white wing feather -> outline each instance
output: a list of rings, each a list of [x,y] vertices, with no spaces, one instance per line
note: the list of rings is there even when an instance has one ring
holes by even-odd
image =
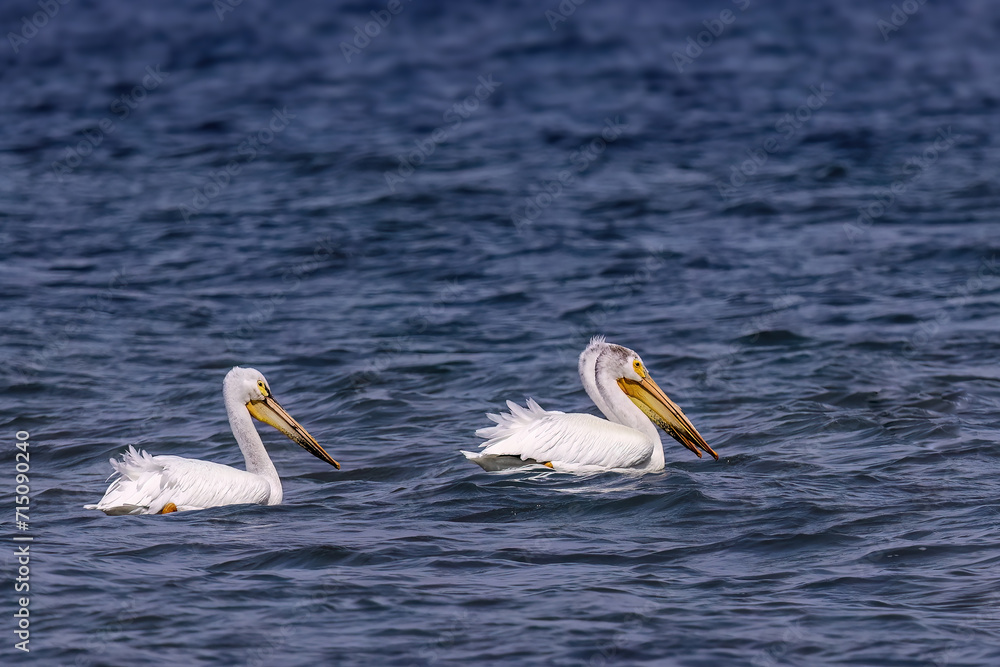
[[[97,509],[109,514],[158,514],[167,503],[174,503],[179,510],[199,509],[229,504],[251,503],[266,504],[271,494],[270,485],[263,477],[216,463],[173,456],[154,456],[129,446],[129,450],[123,454],[121,460],[111,459],[110,463],[118,475],[97,505],[85,505],[85,509]]]
[[[533,460],[540,463],[551,462],[554,469],[574,471],[586,470],[643,468],[647,466],[653,453],[654,445],[647,436],[632,428],[587,414],[543,410],[534,400],[529,399],[526,408],[507,400],[510,413],[492,414],[486,415],[498,425],[477,430],[476,435],[487,439],[479,453],[463,452],[471,460],[493,456],[516,456],[523,460]]]

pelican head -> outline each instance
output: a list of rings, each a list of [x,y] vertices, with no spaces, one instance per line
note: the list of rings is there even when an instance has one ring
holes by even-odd
[[[248,411],[254,418],[275,428],[287,437],[315,456],[339,469],[341,467],[294,418],[286,412],[274,398],[263,374],[252,368],[234,367],[227,375],[224,381],[224,391],[227,397],[235,397]]]
[[[610,388],[611,382],[601,383],[601,379],[613,380],[619,389],[657,426],[701,458],[703,450],[718,460],[718,455],[712,449],[675,403],[671,401],[651,377],[642,360],[636,352],[623,346],[608,343],[601,337],[595,337],[580,358],[581,377],[587,372],[597,379],[599,388],[603,383]],[[599,402],[598,407],[607,412]],[[606,401],[606,406],[614,401]]]

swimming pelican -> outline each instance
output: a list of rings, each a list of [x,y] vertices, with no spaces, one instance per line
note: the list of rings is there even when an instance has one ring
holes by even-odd
[[[134,514],[156,514],[244,503],[279,505],[283,495],[279,477],[251,420],[251,416],[275,428],[315,456],[339,469],[339,465],[296,420],[291,417],[274,399],[264,376],[256,369],[235,367],[224,378],[223,391],[231,429],[245,458],[246,471],[211,462],[166,455],[152,456],[131,446],[120,461],[111,458],[111,465],[119,476],[113,481],[98,504],[83,507],[103,511],[109,515]]]
[[[638,354],[622,346],[606,343],[603,337],[595,337],[579,357],[579,373],[586,392],[608,420],[585,414],[570,414],[542,409],[534,400],[528,398],[527,409],[507,400],[510,413],[486,415],[497,425],[477,430],[476,435],[486,439],[481,452],[461,452],[486,470],[496,470],[526,463],[542,464],[560,471],[585,472],[611,469],[650,472],[663,470],[665,461],[657,425],[700,458],[702,449],[718,460],[717,456],[676,404],[671,401],[652,379]]]

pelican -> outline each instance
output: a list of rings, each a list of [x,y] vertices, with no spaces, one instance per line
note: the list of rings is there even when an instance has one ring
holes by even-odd
[[[339,469],[339,465],[296,420],[275,401],[265,377],[256,369],[235,367],[224,378],[223,392],[231,429],[245,458],[245,471],[212,462],[166,455],[152,456],[131,446],[120,461],[111,458],[110,463],[118,477],[111,483],[104,496],[97,505],[84,505],[85,509],[98,509],[109,515],[136,514],[157,514],[227,505],[248,503],[270,505],[280,504],[283,494],[279,477],[251,420],[251,416],[275,428],[315,456]]]
[[[486,470],[497,470],[514,465],[541,464],[558,471],[581,472],[620,470],[650,472],[663,471],[665,460],[657,425],[700,458],[702,449],[718,460],[718,456],[706,442],[676,404],[672,402],[652,379],[638,354],[631,349],[608,343],[601,336],[593,338],[579,358],[579,373],[586,392],[607,420],[590,415],[543,410],[533,399],[528,399],[526,408],[507,400],[508,413],[486,415],[497,425],[476,430],[476,435],[486,439],[480,452],[461,452]]]

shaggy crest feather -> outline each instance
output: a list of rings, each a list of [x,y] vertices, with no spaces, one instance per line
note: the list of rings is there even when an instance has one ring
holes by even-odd
[[[522,429],[529,427],[532,423],[550,413],[539,406],[532,398],[527,398],[527,407],[523,407],[510,400],[505,401],[510,413],[490,413],[486,416],[498,425],[477,429],[476,436],[488,439],[480,447],[485,447],[510,437]]]
[[[128,450],[122,454],[121,460],[111,458],[109,461],[112,467],[117,474],[130,480],[135,480],[144,472],[157,472],[162,470],[162,465],[155,462],[152,456],[144,450],[137,450],[130,444]]]

